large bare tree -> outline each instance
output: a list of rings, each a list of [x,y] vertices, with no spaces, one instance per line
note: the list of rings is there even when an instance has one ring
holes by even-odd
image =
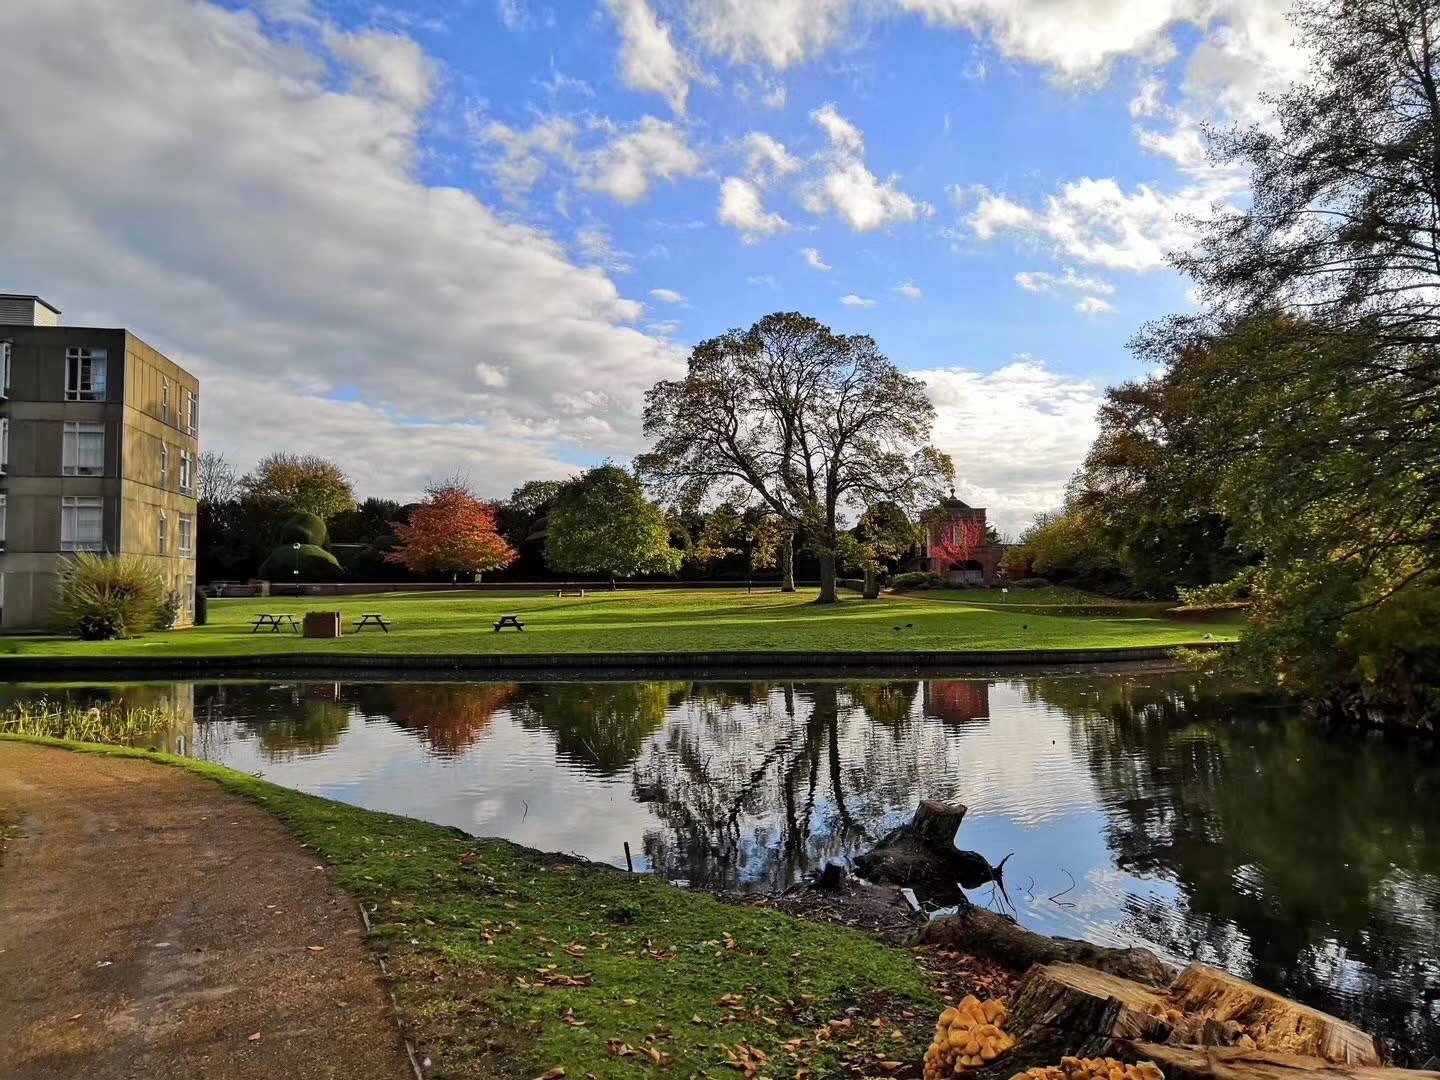
[[[866,335],[838,335],[812,318],[797,313],[775,313],[746,330],[732,330],[693,349],[685,378],[660,382],[647,393],[644,428],[654,447],[636,460],[640,471],[655,491],[677,506],[696,507],[716,498],[765,507],[794,532],[802,532],[820,560],[822,604],[836,602],[836,558],[843,515],[885,499],[914,512],[938,498],[953,476],[951,459],[928,444],[935,413],[923,383],[902,373]]]

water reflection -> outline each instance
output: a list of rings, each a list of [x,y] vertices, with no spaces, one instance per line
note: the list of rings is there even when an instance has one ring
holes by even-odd
[[[1037,929],[1111,943],[1145,943],[1177,959],[1214,961],[1408,1044],[1421,1061],[1440,1046],[1440,823],[1434,812],[1440,783],[1433,759],[1418,749],[1324,735],[1293,711],[1228,688],[1177,677],[1108,676],[991,680],[461,684],[293,683],[67,689],[62,693],[164,701],[195,718],[194,737],[176,736],[198,754],[303,790],[621,864],[626,840],[648,868],[669,877],[734,887],[777,888],[873,842],[924,798],[958,799],[971,807],[961,839],[994,859],[1014,851],[1007,873],[1023,922]]]

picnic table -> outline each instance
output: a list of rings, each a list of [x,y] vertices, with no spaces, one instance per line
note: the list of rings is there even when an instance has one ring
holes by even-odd
[[[271,632],[280,632],[284,624],[288,623],[291,630],[298,633],[300,629],[293,614],[289,613],[261,613],[256,616],[252,623],[252,634],[262,627],[268,627]]]
[[[494,624],[494,631],[499,632],[506,627],[513,627],[524,633],[524,625],[516,615],[502,615],[499,620]]]
[[[366,625],[378,626],[386,633],[388,633],[391,623],[378,613],[363,613],[354,631],[357,635]]]

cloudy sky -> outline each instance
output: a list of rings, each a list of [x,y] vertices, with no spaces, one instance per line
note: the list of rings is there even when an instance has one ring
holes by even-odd
[[[463,470],[484,495],[637,451],[643,390],[682,369],[688,345],[776,310],[802,310],[845,332],[870,332],[895,362],[927,380],[940,415],[936,441],[956,457],[960,491],[1011,531],[1054,503],[1092,438],[1094,409],[1103,387],[1141,371],[1124,344],[1144,320],[1187,306],[1186,283],[1164,266],[1164,252],[1189,240],[1181,216],[1244,198],[1244,180],[1204,164],[1197,123],[1258,116],[1258,95],[1300,72],[1281,0],[51,0],[0,5],[0,290],[43,294],[75,325],[127,326],[202,377],[203,438],[244,468],[270,449],[314,450],[343,462],[362,493],[412,499],[428,478]]]

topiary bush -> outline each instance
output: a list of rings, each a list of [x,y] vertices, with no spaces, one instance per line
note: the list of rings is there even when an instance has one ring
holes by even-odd
[[[208,619],[208,597],[202,589],[198,588],[195,590],[194,605],[194,625],[198,627],[207,625]]]
[[[167,592],[161,604],[160,613],[157,619],[156,628],[164,630],[173,629],[180,620],[182,608],[182,597],[179,591],[171,589]]]
[[[328,531],[324,521],[314,514],[301,512],[291,515],[281,526],[279,536],[279,544],[283,546],[298,543],[319,548],[327,548],[329,540]]]
[[[261,579],[273,582],[299,581],[308,582],[319,582],[336,580],[344,576],[344,571],[334,555],[318,546],[302,544],[298,552],[290,544],[277,547],[259,568],[258,575]]]
[[[162,625],[170,592],[158,565],[145,557],[134,555],[106,555],[81,552],[63,562],[60,569],[55,621],[59,628],[87,640],[105,640],[141,635]]]
[[[931,572],[912,572],[898,575],[891,581],[891,588],[895,591],[904,591],[918,589],[933,589],[942,587],[943,583],[939,574]]]

